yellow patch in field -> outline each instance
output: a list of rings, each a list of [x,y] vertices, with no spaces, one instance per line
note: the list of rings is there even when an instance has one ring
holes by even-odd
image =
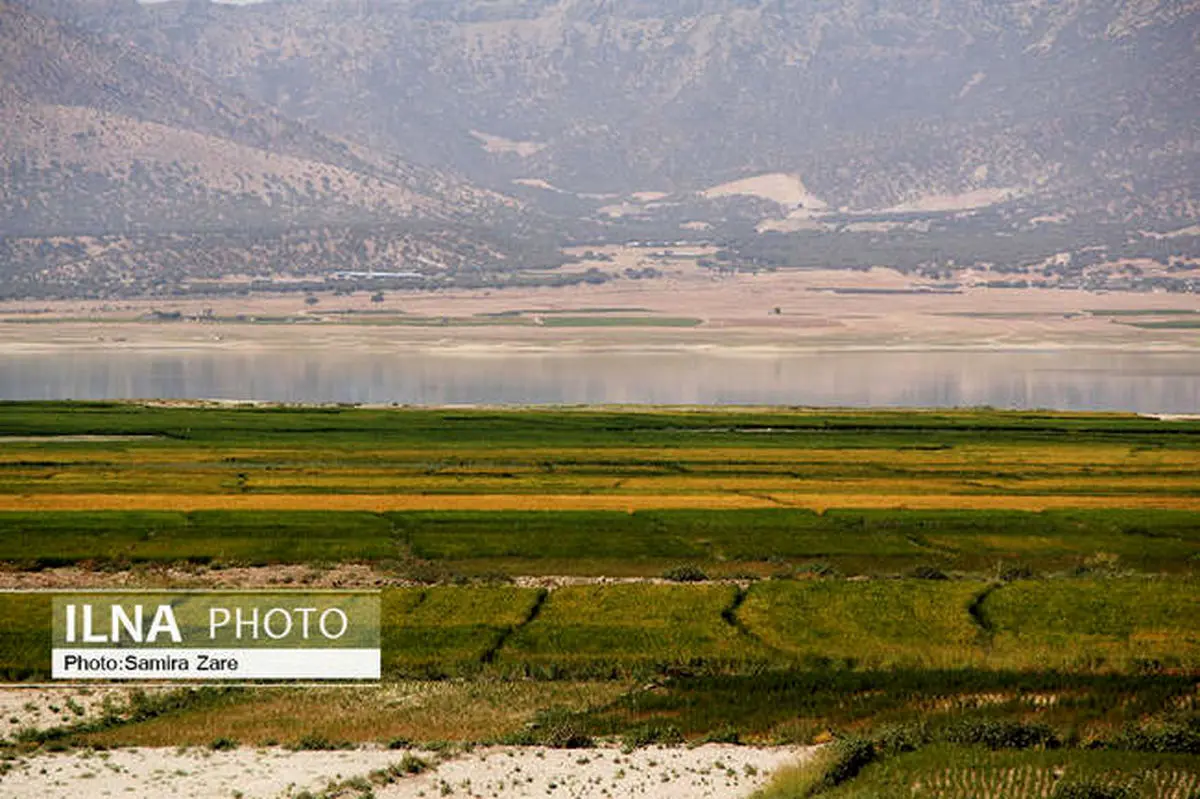
[[[35,448],[10,448],[0,454],[0,464],[54,461],[61,470],[100,462],[118,469],[209,464],[230,470],[266,465],[285,469],[293,465],[310,466],[314,460],[333,471],[348,474],[386,470],[420,473],[433,469],[438,474],[490,474],[542,472],[547,465],[562,472],[610,466],[623,472],[661,469],[663,464],[681,464],[699,471],[739,473],[749,469],[820,474],[830,469],[879,467],[904,472],[986,471],[995,479],[1037,476],[1057,477],[1086,469],[1099,476],[1110,470],[1132,471],[1197,470],[1197,452],[1188,450],[1138,449],[1122,446],[961,444],[945,449],[758,447],[626,447],[566,448],[521,447],[387,448],[322,446],[318,451],[299,449],[193,447],[183,442],[165,446],[85,449],[42,444]]]
[[[907,495],[831,494],[818,497],[800,494],[770,493],[770,497],[781,504],[820,511],[831,509],[960,509],[965,510],[986,509],[1035,511],[1058,509],[1125,508],[1200,511],[1200,497],[1149,495],[1103,496],[970,494],[958,495]]]
[[[1061,493],[1082,492],[1091,493],[1098,492],[1118,494],[1140,493],[1148,490],[1157,492],[1172,491],[1200,491],[1200,476],[1193,474],[1180,475],[1167,473],[1157,473],[1152,476],[1076,475],[1066,477],[1013,480],[996,479],[987,482],[996,484],[995,488]]]
[[[0,511],[9,510],[170,510],[181,511],[212,510],[313,510],[378,512],[412,510],[633,510],[657,508],[686,508],[711,509],[773,507],[771,500],[735,494],[670,495],[502,494],[433,494],[417,495],[323,494],[71,494],[0,496]]]
[[[265,510],[392,511],[415,510],[569,510],[726,509],[778,507],[783,506],[823,511],[833,509],[999,509],[1035,511],[1064,508],[1138,508],[1200,511],[1200,497],[1156,496],[1013,496],[982,494],[890,494],[844,493],[807,494],[788,492],[759,495],[729,493],[667,494],[192,494],[44,494],[0,495],[0,511],[32,511],[167,510],[180,511],[209,510]]]

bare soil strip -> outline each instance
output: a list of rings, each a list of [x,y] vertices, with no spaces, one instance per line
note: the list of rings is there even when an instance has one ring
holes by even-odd
[[[412,799],[445,795],[528,799],[555,796],[589,799],[651,796],[660,799],[736,799],[749,796],[778,768],[810,756],[815,747],[760,748],[711,744],[698,747],[647,748],[625,753],[611,746],[577,750],[499,747],[483,748],[440,762],[431,753],[414,753],[432,766],[423,773],[396,777],[394,782],[373,788],[378,799]],[[277,748],[213,751],[206,749],[128,748],[105,752],[46,753],[20,759],[0,780],[0,793],[12,799],[77,799],[80,795],[159,799],[163,797],[281,797],[324,790],[329,784],[370,785],[372,772],[401,762],[404,752],[368,748],[346,751],[289,751]]]

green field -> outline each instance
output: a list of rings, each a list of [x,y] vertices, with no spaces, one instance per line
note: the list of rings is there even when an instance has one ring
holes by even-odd
[[[813,580],[801,582],[771,581],[753,586],[738,614],[746,629],[771,646],[809,664],[827,666],[836,664],[869,669],[910,668],[941,669],[982,665],[984,652],[980,646],[981,630],[968,611],[973,602],[987,587],[986,583],[970,581],[892,580],[860,583],[839,580]]]
[[[754,673],[765,668],[870,672],[973,671],[1001,673],[1140,674],[1200,674],[1200,582],[1191,578],[1036,579],[994,584],[975,580],[878,579],[865,581],[838,579],[767,580],[745,589],[726,583],[677,584],[629,583],[571,586],[551,590],[498,585],[386,588],[383,592],[383,663],[386,677],[440,678],[485,673],[495,677],[612,678],[680,673],[717,675]],[[46,679],[49,623],[47,594],[0,594],[0,674]]]
[[[0,680],[16,682],[48,679],[52,640],[50,635],[52,612],[50,595],[0,593]]]
[[[1111,414],[771,409],[404,409],[148,406],[118,403],[0,403],[0,581],[5,585],[202,587],[248,580],[278,588],[349,584],[382,589],[383,683],[367,687],[187,689],[162,698],[140,697],[97,721],[71,722],[0,744],[0,755],[50,745],[201,744],[225,737],[248,743],[435,741],[547,743],[608,737],[636,744],[704,740],[780,743],[866,740],[873,762],[826,790],[828,796],[1050,796],[1072,780],[1129,788],[1129,796],[1192,795],[1200,746],[1200,423]],[[49,594],[0,593],[0,678],[29,683],[49,679]]]
[[[772,576],[820,562],[848,575],[900,575],[922,565],[984,577],[994,574],[998,564],[1020,564],[1047,573],[1090,569],[1095,565],[1149,573],[1194,573],[1200,549],[1200,514],[1184,511],[1079,510],[1075,511],[830,511],[820,514],[804,509],[777,508],[736,510],[553,511],[424,511],[373,513],[357,511],[0,511],[0,560],[26,569],[78,564],[192,563],[216,566],[358,562],[385,567],[402,576],[416,564],[433,563],[463,574],[495,573],[654,576],[681,562],[701,562],[714,574]]]
[[[991,630],[989,661],[1002,666],[1071,671],[1106,669],[1200,674],[1200,586],[1193,580],[1146,578],[1019,581],[987,595],[978,611]]]
[[[206,448],[277,447],[291,444],[323,458],[342,455],[368,462],[382,446],[409,445],[429,451],[495,450],[511,447],[534,452],[566,447],[671,447],[673,457],[686,462],[689,449],[700,447],[746,447],[756,450],[799,445],[817,449],[878,447],[930,452],[953,445],[1008,444],[1109,445],[1196,449],[1200,428],[1193,420],[1166,421],[1120,413],[1021,412],[984,409],[927,411],[879,410],[592,408],[485,410],[463,409],[372,409],[338,406],[323,407],[162,405],[115,402],[0,402],[0,436],[53,436],[76,435],[145,436],[162,439],[104,442],[103,453],[155,449],[171,442]],[[7,449],[95,451],[95,442],[5,442]]]
[[[759,641],[729,622],[739,597],[735,586],[615,585],[560,588],[551,594],[535,620],[519,630],[499,653],[497,663],[506,670],[534,676],[558,678],[565,676],[617,676],[664,673],[681,670],[722,671],[741,668],[769,659],[770,653]]]
[[[1088,787],[1128,791],[1115,794],[1123,799],[1190,799],[1200,788],[1200,764],[1195,757],[1167,754],[1064,751],[994,751],[981,747],[938,745],[866,766],[858,778],[841,787],[821,794],[832,799],[908,799],[919,796],[940,799],[974,799],[978,797],[1011,797],[1104,796],[1098,792],[1069,794],[1072,785],[1078,790]]]
[[[461,587],[444,586],[422,589],[395,589],[384,592],[382,642],[384,654],[383,671],[391,677],[402,676],[433,678],[468,675],[479,671],[489,663],[506,636],[526,622],[545,597],[543,592],[533,589],[483,586]]]

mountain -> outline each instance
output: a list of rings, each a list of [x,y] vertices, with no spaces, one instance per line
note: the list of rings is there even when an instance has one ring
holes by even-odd
[[[1200,200],[1200,84],[1195,79],[1200,39],[1200,0],[530,0],[274,0],[247,5],[180,0],[144,4],[117,0],[0,0],[0,124],[4,124],[0,233],[28,235],[123,232],[159,242],[164,231],[213,232],[222,251],[259,234],[272,237],[268,267],[296,260],[295,231],[322,231],[320,241],[371,239],[355,252],[386,251],[421,270],[501,273],[517,262],[553,263],[552,240],[722,240],[734,265],[789,265],[800,251],[842,253],[845,264],[882,263],[901,249],[905,266],[940,273],[979,261],[1016,272],[1073,259],[1089,270],[1112,259],[1154,257],[1167,269],[1200,261]],[[373,266],[373,256],[338,253],[309,262],[306,273]],[[435,230],[425,262],[402,253],[419,252]],[[116,271],[137,276],[137,261]]]
[[[949,4],[934,0],[538,0],[529,3],[504,0],[282,0],[238,7],[198,3],[163,3],[91,19],[97,25],[204,73],[315,127],[507,190],[515,179],[581,194],[690,193],[761,174],[791,175],[828,206],[858,211],[966,207],[1024,195],[1081,210],[1194,219],[1200,86],[1195,80],[1200,1],[1160,0],[963,0]]]
[[[392,269],[451,270],[502,261],[509,256],[497,237],[474,236],[491,221],[519,218],[520,203],[437,170],[420,167],[300,123],[189,68],[112,37],[0,0],[0,126],[5,132],[0,154],[0,243],[18,282],[105,283],[139,289],[164,284],[164,276],[187,277],[164,264],[212,260],[195,256],[196,248],[226,252],[225,267],[213,263],[208,271],[263,275],[281,271],[301,274],[339,269]],[[321,241],[346,238],[349,228],[369,244],[317,260],[303,253],[322,250]],[[297,232],[313,230],[306,246]],[[95,3],[91,8],[122,8]]]

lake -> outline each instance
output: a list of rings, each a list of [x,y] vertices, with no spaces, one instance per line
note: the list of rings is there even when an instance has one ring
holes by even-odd
[[[203,398],[315,403],[488,404],[558,404],[609,403],[955,407],[988,405],[1002,408],[1127,411],[1186,414],[1200,410],[1200,353],[1148,353],[1101,351],[859,351],[770,353],[732,349],[636,353],[624,351],[485,353],[474,351],[410,351],[357,353],[331,349],[299,351],[245,351],[223,350],[125,351],[64,350],[0,355],[0,399],[86,399]]]

